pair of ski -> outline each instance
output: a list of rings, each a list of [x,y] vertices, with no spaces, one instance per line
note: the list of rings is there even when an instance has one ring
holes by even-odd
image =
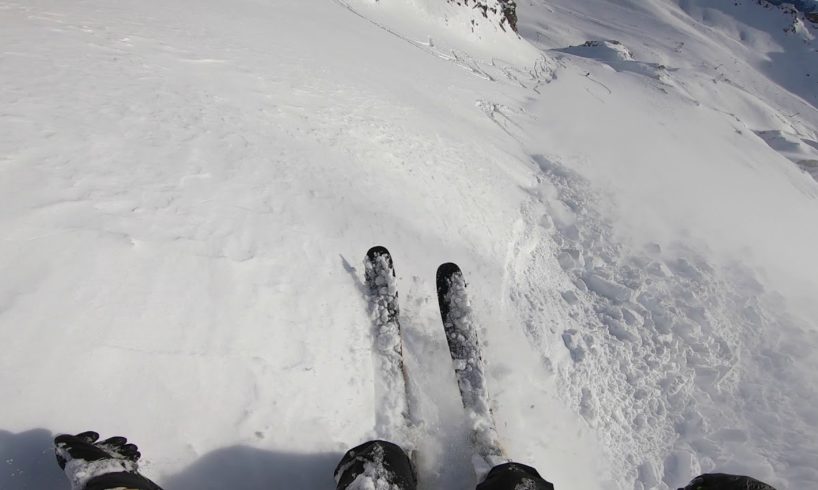
[[[466,290],[466,284],[462,271],[455,263],[445,263],[438,268],[436,278],[438,302],[442,321],[465,414],[470,425],[470,439],[472,447],[472,460],[478,480],[482,480],[491,467],[509,461],[500,445],[491,409],[484,371],[484,365],[477,334],[477,325],[473,318]],[[400,330],[398,296],[394,264],[390,252],[385,248],[377,245],[367,252],[365,260],[365,277],[376,330],[376,345],[381,361],[382,374],[391,384],[383,395],[382,404],[389,411],[402,413],[406,426],[410,423],[408,387],[408,378],[403,359],[403,350]]]

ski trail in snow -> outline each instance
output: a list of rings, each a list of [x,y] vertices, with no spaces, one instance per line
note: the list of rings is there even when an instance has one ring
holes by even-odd
[[[674,488],[699,472],[723,471],[753,474],[768,482],[806,487],[817,475],[818,454],[811,452],[809,434],[818,414],[818,391],[810,380],[816,367],[815,356],[806,346],[815,345],[815,329],[790,316],[775,293],[766,290],[740,262],[718,270],[696,251],[680,243],[665,250],[656,244],[634,251],[616,241],[610,225],[598,210],[603,201],[581,176],[542,156],[533,157],[543,174],[523,212],[507,261],[507,293],[520,312],[528,338],[541,349],[543,366],[556,374],[561,392],[592,427],[597,427],[620,478],[648,488],[664,485]],[[786,379],[788,385],[804,387],[799,394],[782,392],[777,381]]]

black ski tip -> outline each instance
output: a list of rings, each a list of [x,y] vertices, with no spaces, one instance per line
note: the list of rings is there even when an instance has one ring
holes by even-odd
[[[385,247],[381,246],[374,246],[368,250],[366,254],[367,258],[371,260],[376,258],[381,255],[385,255],[391,257],[390,252]]]
[[[458,265],[450,262],[439,265],[437,270],[436,279],[438,294],[441,294],[442,289],[444,293],[448,291],[450,280],[456,274],[462,275],[462,272]]]
[[[447,295],[451,285],[452,278],[456,275],[462,275],[462,271],[456,264],[449,262],[439,266],[437,270],[436,278],[438,301],[441,317],[445,325],[447,321],[449,310],[449,304],[447,301]]]
[[[389,251],[385,247],[381,246],[374,246],[367,251],[366,258],[371,264],[375,264],[377,259],[382,256],[386,257],[386,261],[388,268],[392,270],[392,275],[395,276],[395,272],[394,267],[393,260]]]

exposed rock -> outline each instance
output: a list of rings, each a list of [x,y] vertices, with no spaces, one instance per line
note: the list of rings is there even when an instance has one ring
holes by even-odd
[[[479,10],[484,18],[497,18],[499,27],[504,31],[507,25],[512,31],[517,32],[517,27],[516,0],[446,0],[450,3],[473,8]]]

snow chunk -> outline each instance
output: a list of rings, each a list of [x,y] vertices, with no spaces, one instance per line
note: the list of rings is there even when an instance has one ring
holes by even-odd
[[[630,301],[633,291],[625,286],[606,279],[595,273],[591,273],[584,276],[584,281],[588,288],[599,295],[614,301],[622,303]]]
[[[575,292],[571,291],[565,291],[561,293],[561,294],[563,298],[568,304],[572,305],[576,304],[579,300],[579,299]]]

